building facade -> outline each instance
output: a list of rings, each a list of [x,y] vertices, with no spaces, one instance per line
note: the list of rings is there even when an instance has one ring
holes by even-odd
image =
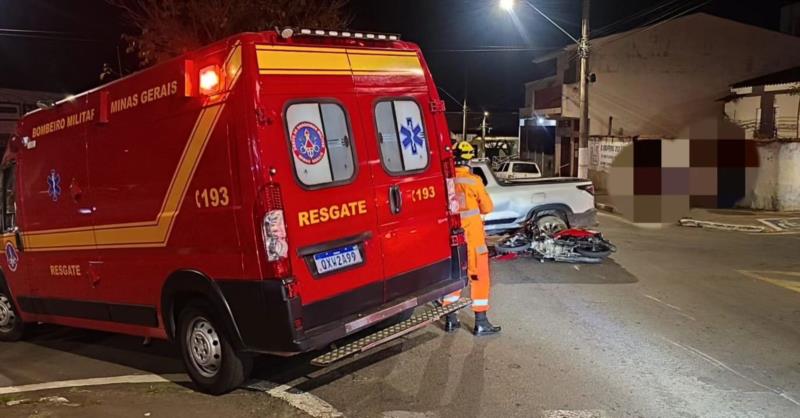
[[[730,87],[731,95],[725,99],[725,117],[740,128],[745,138],[752,140],[758,145],[758,167],[749,180],[750,185],[747,201],[743,204],[755,209],[793,211],[800,210],[800,66],[735,83]]]
[[[8,141],[15,131],[18,120],[26,113],[37,108],[37,102],[42,100],[51,101],[62,100],[65,96],[52,93],[25,90],[5,89],[0,89],[0,155],[4,152],[7,145]]]
[[[597,136],[668,138],[694,138],[691,128],[702,122],[722,119],[724,101],[719,100],[728,94],[732,84],[749,78],[800,65],[800,38],[702,13],[697,13],[646,27],[591,40],[590,72],[596,76],[596,82],[589,84],[590,135]],[[557,126],[554,137],[555,160],[560,162],[562,176],[577,172],[577,149],[579,106],[578,61],[575,47],[571,47],[538,61],[551,66],[550,75],[526,84],[526,107],[520,109],[520,119],[531,120],[544,118],[556,120]]]

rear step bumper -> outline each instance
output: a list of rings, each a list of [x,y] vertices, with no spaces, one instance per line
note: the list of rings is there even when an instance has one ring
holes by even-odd
[[[433,289],[426,289],[421,293],[417,295],[378,309],[353,318],[337,321],[305,332],[305,339],[296,342],[301,351],[306,351],[323,348],[333,342],[378,323],[395,315],[417,307],[424,305],[465,287],[465,280],[458,278],[445,281]]]
[[[457,302],[446,306],[440,306],[427,310],[416,315],[409,319],[359,339],[346,345],[335,349],[312,360],[311,364],[324,367],[353,355],[370,350],[383,344],[387,343],[431,324],[446,315],[471,305],[472,301],[466,298],[463,298]]]
[[[246,281],[240,280],[218,280],[221,310],[230,312],[227,329],[233,337],[237,349],[251,352],[266,353],[287,356],[323,348],[336,341],[396,315],[426,304],[463,288],[467,285],[466,262],[467,257],[465,245],[453,248],[453,256],[439,266],[433,265],[398,277],[381,289],[377,297],[367,297],[358,289],[316,304],[303,305],[299,297],[289,297],[283,283],[277,280]],[[391,300],[384,303],[379,302],[384,297]]]

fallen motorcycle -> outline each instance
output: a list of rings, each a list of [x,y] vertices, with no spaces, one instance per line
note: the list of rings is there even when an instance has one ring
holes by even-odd
[[[496,251],[501,254],[518,253],[528,252],[541,261],[550,261],[574,263],[599,263],[616,251],[616,247],[603,237],[600,232],[583,229],[567,229],[556,232],[550,235],[541,230],[531,223],[515,234],[499,242],[495,246]]]

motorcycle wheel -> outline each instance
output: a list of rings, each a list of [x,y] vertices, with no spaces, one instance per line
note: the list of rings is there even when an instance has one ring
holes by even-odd
[[[603,242],[594,242],[590,243],[582,243],[575,247],[575,251],[579,254],[585,257],[601,259],[610,256],[615,250],[614,246],[610,244]]]
[[[499,253],[503,254],[514,253],[520,253],[526,251],[530,249],[531,242],[529,238],[517,235],[516,235],[498,242],[495,246],[495,250]]]

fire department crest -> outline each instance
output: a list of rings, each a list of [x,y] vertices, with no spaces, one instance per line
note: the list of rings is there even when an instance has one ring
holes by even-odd
[[[18,264],[19,258],[16,250],[12,244],[8,242],[5,248],[5,254],[7,261],[8,268],[12,271],[16,271]]]
[[[323,134],[320,128],[310,122],[302,122],[296,125],[291,135],[293,152],[297,159],[306,164],[311,165],[316,164],[321,161],[325,154],[326,148]]]

